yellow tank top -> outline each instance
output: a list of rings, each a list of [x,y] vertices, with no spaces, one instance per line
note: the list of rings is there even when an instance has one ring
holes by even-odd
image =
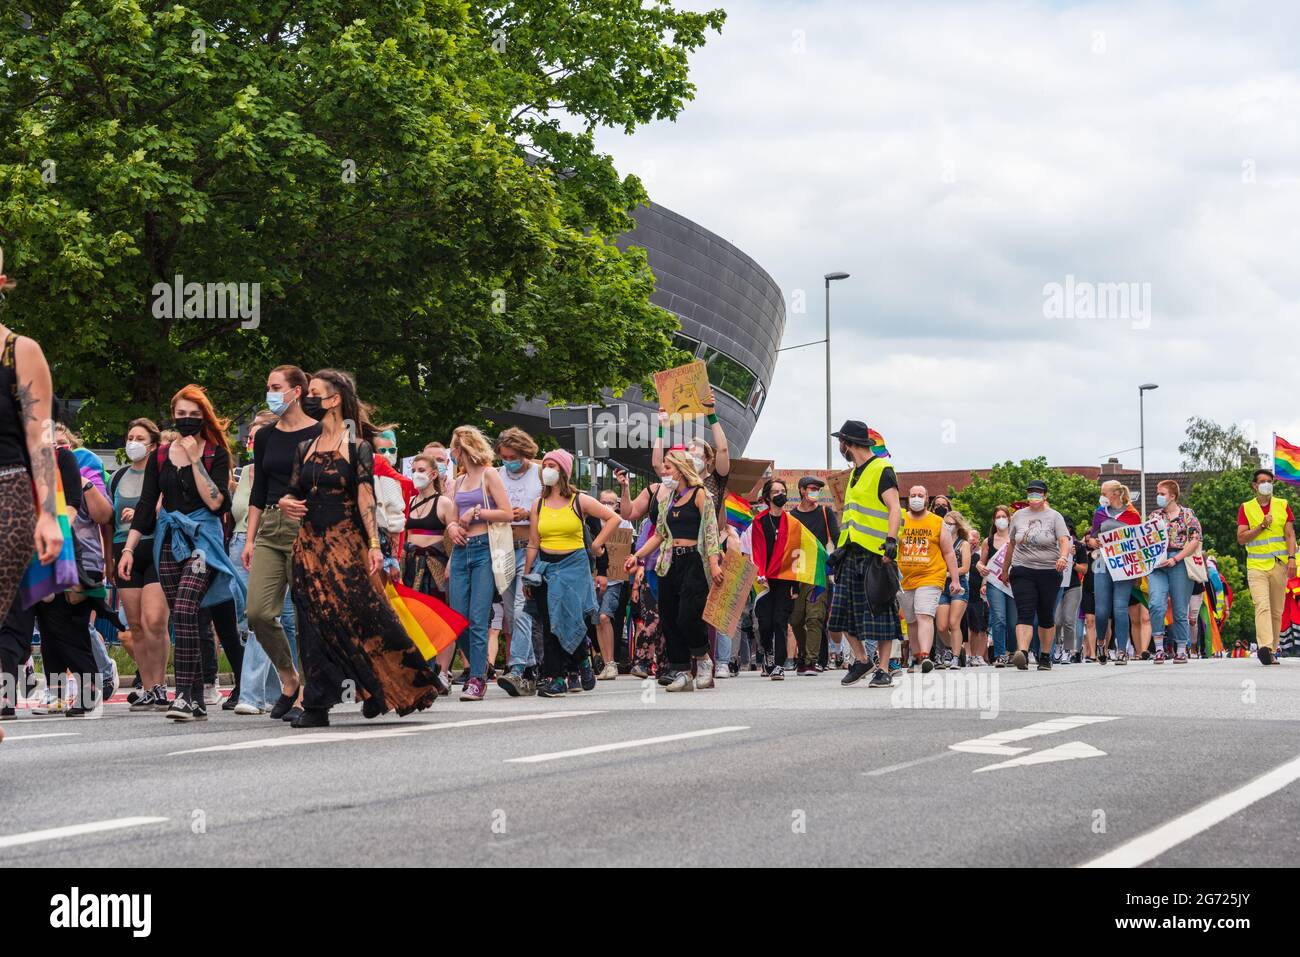
[[[940,544],[943,521],[939,516],[928,512],[920,519],[914,519],[910,512],[904,512],[904,521],[899,533],[897,562],[901,576],[901,587],[906,590],[929,586],[942,587],[947,577],[947,571]]]
[[[585,547],[583,525],[574,508],[574,498],[567,505],[556,508],[550,507],[543,501],[539,502],[538,530],[541,549],[549,552],[562,553],[580,550]]]

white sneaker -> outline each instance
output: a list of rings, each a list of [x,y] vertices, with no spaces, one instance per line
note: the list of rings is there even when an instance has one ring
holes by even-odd
[[[67,707],[62,699],[58,698],[52,690],[45,688],[40,694],[30,709],[32,715],[47,715],[53,713],[60,713]]]
[[[606,664],[604,668],[597,676],[597,681],[604,681],[613,680],[618,677],[618,669],[616,664],[611,662]]]
[[[217,685],[204,685],[203,704],[207,706],[217,706],[223,703],[223,698]]]
[[[689,671],[681,671],[676,673],[672,681],[665,689],[668,692],[674,692],[691,691],[695,690],[695,685]]]
[[[734,677],[731,673],[729,663],[725,661],[720,661],[715,664],[714,671],[714,679],[730,678]]]
[[[233,708],[233,713],[237,715],[260,715],[266,713],[266,709],[261,708],[245,702],[241,702]]]
[[[77,677],[74,675],[67,676],[66,695],[66,703],[68,707],[74,706],[79,698],[79,685]]]
[[[698,689],[706,689],[714,687],[714,665],[712,661],[707,655],[696,660],[696,676],[694,680],[695,687]]]

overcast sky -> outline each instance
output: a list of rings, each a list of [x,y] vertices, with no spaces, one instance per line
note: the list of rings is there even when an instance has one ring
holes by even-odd
[[[676,123],[658,123],[629,137],[603,130],[599,142],[624,171],[642,175],[653,199],[727,238],[758,261],[786,293],[786,345],[822,338],[824,273],[849,271],[832,289],[833,417],[864,419],[884,435],[901,469],[976,467],[1043,454],[1053,464],[1087,465],[1139,444],[1137,384],[1159,382],[1146,401],[1147,467],[1176,469],[1185,419],[1195,414],[1253,429],[1267,455],[1273,430],[1300,443],[1295,358],[1300,330],[1300,3],[897,3],[693,0],[687,7],[725,6],[729,22],[692,61],[697,97]],[[824,354],[815,347],[781,354],[767,403],[746,454],[775,458],[783,468],[824,465]],[[1044,287],[1084,283],[1137,283],[1129,317],[1046,316]],[[805,290],[805,312],[792,311],[794,291]],[[1138,453],[1118,456],[1136,468]]]

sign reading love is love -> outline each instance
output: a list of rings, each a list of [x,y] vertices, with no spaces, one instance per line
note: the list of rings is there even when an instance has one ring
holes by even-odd
[[[1130,526],[1126,526],[1097,534],[1100,545],[1101,557],[1114,581],[1124,581],[1146,577],[1161,562],[1166,558],[1168,549],[1168,525],[1159,519]]]

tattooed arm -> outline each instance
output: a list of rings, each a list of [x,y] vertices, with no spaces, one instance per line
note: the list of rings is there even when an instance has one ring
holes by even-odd
[[[197,491],[206,506],[213,512],[221,511],[226,498],[221,489],[229,482],[229,460],[223,449],[218,448],[213,457],[213,471],[216,475],[210,475],[204,465],[201,451],[192,452],[192,468]]]
[[[18,400],[21,408],[31,466],[31,472],[37,495],[38,511],[35,538],[35,546],[41,563],[48,564],[56,558],[62,546],[62,534],[59,528],[57,509],[57,472],[54,455],[52,409],[53,388],[50,371],[40,346],[30,338],[20,336],[15,345],[15,371],[18,388]]]
[[[376,575],[382,566],[383,560],[377,532],[373,467],[373,451],[369,442],[361,441],[352,447],[355,451],[354,468],[357,484],[357,504],[368,541],[368,570],[370,575]]]

